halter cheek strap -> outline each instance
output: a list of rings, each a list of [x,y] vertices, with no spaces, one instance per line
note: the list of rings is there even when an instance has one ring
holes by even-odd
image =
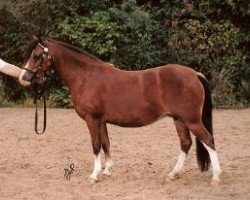
[[[44,51],[42,55],[44,58],[44,55],[47,55],[47,59],[50,60],[52,59],[51,55],[48,54],[49,50],[48,48],[44,46],[40,43],[37,44],[44,50],[42,51]]]
[[[43,49],[45,53],[49,53],[47,52],[49,51],[47,47],[44,46],[40,43],[37,44]]]

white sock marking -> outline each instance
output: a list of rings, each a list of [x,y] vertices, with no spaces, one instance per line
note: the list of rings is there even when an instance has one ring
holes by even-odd
[[[174,179],[175,175],[179,173],[182,169],[184,165],[187,155],[185,152],[181,151],[179,155],[178,159],[174,168],[172,171],[173,172],[170,172],[168,176],[172,179]]]
[[[105,168],[103,172],[103,174],[105,174],[109,176],[111,175],[111,169],[113,165],[113,161],[111,159],[107,159],[105,166]]]
[[[221,173],[221,169],[218,157],[217,152],[208,146],[206,144],[202,143],[207,150],[209,154],[211,162],[213,172],[213,176],[212,180],[220,181],[219,176]]]
[[[96,157],[95,155],[94,162],[94,168],[93,172],[90,176],[90,178],[91,178],[97,181],[98,179],[99,173],[100,175],[101,167],[101,157],[100,152]]]

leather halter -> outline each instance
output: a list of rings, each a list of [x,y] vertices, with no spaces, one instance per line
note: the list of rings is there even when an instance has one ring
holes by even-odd
[[[41,44],[42,43],[38,43],[38,44],[43,50],[43,52],[38,55],[38,61],[42,60],[41,61],[40,63],[39,61],[39,63],[35,65],[35,71],[33,71],[24,67],[23,69],[33,74],[37,74],[42,68],[41,67],[41,63],[42,63],[44,58],[46,58],[51,61],[52,61],[52,57],[53,56],[49,55],[48,51],[49,53],[49,49]]]
[[[45,88],[44,84],[40,85],[37,83],[35,83],[35,94],[34,99],[33,101],[36,106],[35,117],[35,124],[34,128],[36,133],[40,135],[41,134],[45,132],[46,128],[47,121],[46,102],[45,92]],[[42,68],[41,65],[43,61],[44,58],[46,58],[51,61],[52,61],[52,57],[47,53],[49,52],[48,48],[43,46],[42,44],[38,43],[38,44],[43,50],[43,52],[39,55],[38,56],[38,61],[40,61],[39,63],[35,65],[35,71],[32,71],[24,67],[23,69],[35,75],[37,75]],[[44,119],[43,120],[43,128],[41,132],[38,131],[38,100],[43,100],[43,106],[44,110],[43,115]],[[39,60],[42,59],[41,61]]]

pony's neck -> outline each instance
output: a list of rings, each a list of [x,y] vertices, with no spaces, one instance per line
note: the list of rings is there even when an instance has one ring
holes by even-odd
[[[53,65],[55,70],[57,74],[60,78],[70,89],[72,85],[79,84],[83,84],[84,79],[85,81],[85,76],[90,73],[97,68],[104,62],[87,53],[82,52],[75,50],[70,49],[70,48],[60,44],[61,43],[50,43],[49,46],[51,46],[52,57],[54,61]]]

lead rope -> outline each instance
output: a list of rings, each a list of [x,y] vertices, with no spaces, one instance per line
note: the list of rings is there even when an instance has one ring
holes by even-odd
[[[46,107],[46,101],[44,85],[40,86],[41,85],[36,84],[35,89],[35,93],[33,102],[36,106],[35,115],[35,124],[34,128],[36,133],[39,135],[43,134],[45,132],[46,128],[46,120],[47,116]],[[43,124],[43,128],[41,132],[38,131],[38,100],[43,100],[43,111],[44,109],[43,117],[44,115]]]

